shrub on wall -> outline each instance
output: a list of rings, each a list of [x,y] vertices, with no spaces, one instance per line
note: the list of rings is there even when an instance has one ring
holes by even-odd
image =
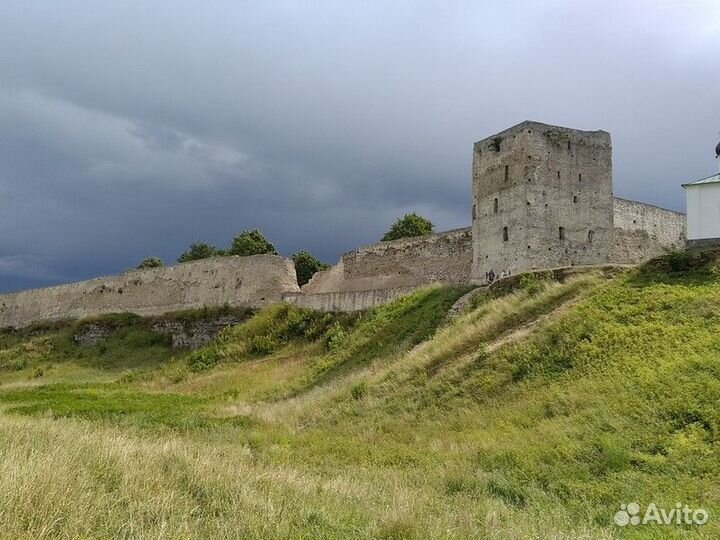
[[[164,263],[161,258],[155,257],[148,257],[141,262],[137,267],[137,269],[142,269],[162,267],[166,265]]]
[[[179,263],[204,259],[225,254],[222,251],[206,243],[193,243],[188,250],[182,253],[178,259]]]
[[[403,238],[422,236],[432,234],[434,226],[432,222],[425,218],[415,213],[407,214],[403,217],[398,219],[392,226],[390,230],[383,236],[382,240],[385,241],[395,240]]]
[[[278,253],[274,245],[268,241],[259,230],[255,229],[251,231],[247,230],[234,237],[232,244],[228,252],[229,255],[249,256],[253,255],[268,254],[277,255]]]
[[[315,273],[329,268],[328,264],[324,263],[307,251],[303,250],[291,256],[295,266],[298,284],[302,286],[308,283]]]

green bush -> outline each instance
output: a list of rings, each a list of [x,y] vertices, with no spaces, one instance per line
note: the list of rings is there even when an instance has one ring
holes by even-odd
[[[411,237],[423,236],[432,234],[434,226],[432,222],[416,213],[406,214],[406,215],[395,222],[387,233],[382,238],[383,241],[388,241]]]
[[[138,270],[153,268],[161,267],[165,266],[164,262],[160,258],[156,257],[150,257],[143,260],[137,267]]]
[[[308,283],[315,273],[329,268],[328,264],[324,263],[307,251],[301,251],[291,256],[295,266],[298,284],[302,286]]]
[[[274,245],[268,241],[258,229],[247,230],[234,237],[230,248],[227,253],[228,255],[247,256],[265,254],[277,255],[278,253]]]
[[[225,254],[213,246],[206,243],[193,243],[188,250],[182,253],[178,259],[180,263],[204,259],[213,257]]]
[[[667,259],[670,270],[674,272],[681,272],[693,269],[705,262],[701,254],[697,252],[687,251],[682,250],[671,252],[667,257]]]
[[[335,317],[329,314],[325,314],[308,309],[300,308],[285,304],[278,307],[266,333],[273,336],[280,343],[287,343],[294,340],[304,340],[313,341],[324,336],[335,321]]]
[[[543,291],[546,286],[546,282],[538,277],[536,274],[525,274],[520,277],[520,289],[526,291],[529,295],[533,296]]]
[[[250,345],[249,350],[251,354],[258,356],[263,356],[271,354],[276,350],[279,344],[277,339],[276,339],[271,335],[260,335],[253,337],[250,341]]]
[[[188,359],[188,366],[191,371],[196,372],[204,371],[213,367],[220,363],[222,357],[219,350],[215,347],[212,346],[193,352]]]
[[[325,334],[325,343],[328,351],[333,351],[341,347],[348,334],[341,324],[336,321],[327,331]]]

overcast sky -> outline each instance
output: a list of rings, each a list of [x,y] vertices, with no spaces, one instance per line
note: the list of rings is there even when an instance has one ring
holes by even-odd
[[[1,0],[0,5],[0,292],[120,272],[155,254],[170,262],[194,240],[224,245],[241,229],[259,227],[285,255],[307,248],[331,263],[343,252],[378,239],[397,216],[415,210],[433,219],[439,230],[470,225],[471,143],[526,119],[584,129],[607,129],[613,136],[615,194],[684,211],[683,182],[716,173],[713,151],[720,131],[720,1],[693,1],[406,1],[137,1]]]

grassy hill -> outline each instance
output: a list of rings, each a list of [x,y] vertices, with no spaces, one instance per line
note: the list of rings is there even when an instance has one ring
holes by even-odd
[[[447,310],[469,289],[434,287],[361,315],[324,315],[287,306],[271,307],[227,331],[204,350],[177,352],[138,319],[115,320],[111,336],[92,347],[74,344],[75,323],[0,334],[0,530],[6,538],[128,538],[438,539],[717,538],[720,534],[720,405],[720,263],[714,252],[668,256],[638,269],[616,273],[586,272],[559,281],[543,275],[523,276],[512,287],[478,292],[464,314],[449,320]],[[613,518],[623,502],[674,509],[677,502],[709,511],[708,524],[615,526]]]

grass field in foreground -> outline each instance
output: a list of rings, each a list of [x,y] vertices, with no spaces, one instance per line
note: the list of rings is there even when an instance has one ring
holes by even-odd
[[[715,538],[720,535],[720,455],[718,449],[720,419],[720,265],[712,253],[669,257],[612,277],[589,273],[559,283],[536,277],[522,279],[516,291],[502,295],[479,293],[470,310],[450,322],[445,313],[467,289],[432,287],[360,316],[323,315],[283,305],[264,310],[198,352],[177,352],[136,321],[119,326],[106,341],[87,348],[73,344],[71,325],[39,332],[0,334],[0,538],[246,538],[337,539]],[[710,521],[704,526],[615,526],[612,518],[624,502],[673,509],[678,502],[709,511]]]

